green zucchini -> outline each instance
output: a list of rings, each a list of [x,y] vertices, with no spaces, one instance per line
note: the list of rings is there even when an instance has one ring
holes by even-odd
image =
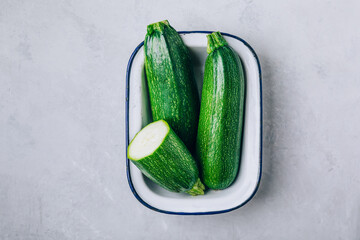
[[[202,91],[200,113],[198,131],[196,146],[196,154],[197,158],[200,163],[202,180],[205,185],[212,189],[225,189],[234,181],[238,172],[240,161],[240,154],[242,133],[244,114],[245,90],[245,79],[243,67],[240,58],[229,46],[227,42],[219,32],[215,32],[207,36],[208,40],[208,55],[205,65],[204,78]]]
[[[166,120],[171,127],[185,144],[191,152],[194,151],[196,138],[200,103],[195,81],[194,73],[189,51],[178,34],[175,29],[170,26],[168,21],[164,21],[148,25],[147,32],[144,43],[145,57],[145,67],[148,86],[149,90],[150,104],[154,121],[162,119]]]
[[[205,187],[201,182],[199,177],[199,173],[196,162],[184,144],[170,127],[167,122],[163,120],[159,120],[148,125],[139,132],[137,134],[128,146],[128,157],[141,171],[145,175],[150,179],[169,191],[176,192],[185,192],[191,195],[203,195]]]

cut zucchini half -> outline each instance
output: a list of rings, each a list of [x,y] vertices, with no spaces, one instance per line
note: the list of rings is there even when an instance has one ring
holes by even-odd
[[[182,141],[170,127],[166,121],[162,120],[159,120],[144,127],[134,138],[128,147],[128,157],[140,170],[140,171],[150,179],[164,188],[173,192],[185,192],[191,195],[200,195],[204,194],[205,187],[200,180],[198,168],[195,160]]]

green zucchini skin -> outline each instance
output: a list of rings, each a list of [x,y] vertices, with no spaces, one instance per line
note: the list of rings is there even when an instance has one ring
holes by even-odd
[[[228,45],[226,41],[218,31],[208,35],[208,56],[205,64],[204,79],[202,91],[200,113],[196,149],[196,155],[201,167],[201,175],[204,184],[211,189],[225,189],[234,181],[238,172],[240,161],[240,155],[242,132],[244,118],[245,86],[245,79],[243,67],[239,57]]]
[[[135,160],[128,155],[128,157],[141,171],[145,175],[150,179],[164,188],[172,192],[185,192],[191,195],[203,195],[205,187],[201,182],[199,176],[199,172],[196,161],[191,154],[182,141],[164,120],[158,120],[164,122],[169,127],[169,131],[160,146],[151,154],[141,159]]]
[[[145,67],[152,113],[154,121],[161,119],[166,120],[172,128],[183,141],[191,152],[195,151],[195,146],[198,120],[200,104],[192,65],[189,51],[176,31],[169,24],[167,20],[161,22],[150,24],[147,28],[147,32],[144,43],[145,57]]]

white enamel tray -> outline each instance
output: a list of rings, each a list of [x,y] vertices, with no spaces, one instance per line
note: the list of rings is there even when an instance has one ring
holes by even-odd
[[[171,214],[192,215],[212,214],[228,212],[244,205],[254,196],[258,188],[261,176],[262,152],[262,106],[261,83],[261,71],[259,61],[253,49],[245,41],[238,37],[223,32],[222,34],[229,44],[239,55],[243,63],[246,74],[246,97],[245,118],[240,169],[237,177],[233,184],[228,188],[224,190],[215,191],[211,190],[207,191],[205,195],[193,197],[187,194],[173,193],[163,189],[148,179],[126,158],[127,170],[127,174],[129,185],[134,195],[142,204],[151,209],[159,212]],[[137,132],[152,121],[147,89],[144,65],[144,57],[143,42],[134,51],[129,60],[127,71],[126,104],[126,140],[127,146]],[[179,32],[183,40],[191,51],[195,74],[198,86],[199,92],[201,92],[202,82],[205,62],[207,55],[206,49],[207,41],[206,35],[212,33],[205,31],[193,31],[189,32]]]

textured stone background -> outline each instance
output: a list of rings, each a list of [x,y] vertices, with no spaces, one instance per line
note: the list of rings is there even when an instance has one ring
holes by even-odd
[[[158,1],[84,0],[80,1],[0,0],[0,239],[58,239],[95,239],[99,240],[122,239],[296,239],[360,239],[360,108],[360,28],[356,25],[360,20],[359,1],[322,1],[318,0],[290,1],[283,0],[267,1]],[[133,196],[128,187],[125,172],[124,108],[125,68],[130,55],[139,42],[143,40],[147,24],[167,18],[177,30],[219,30],[237,35],[248,41],[258,53],[263,69],[264,124],[263,177],[259,191],[253,200],[241,209],[227,214],[212,216],[172,216],[156,213],[142,206]]]

